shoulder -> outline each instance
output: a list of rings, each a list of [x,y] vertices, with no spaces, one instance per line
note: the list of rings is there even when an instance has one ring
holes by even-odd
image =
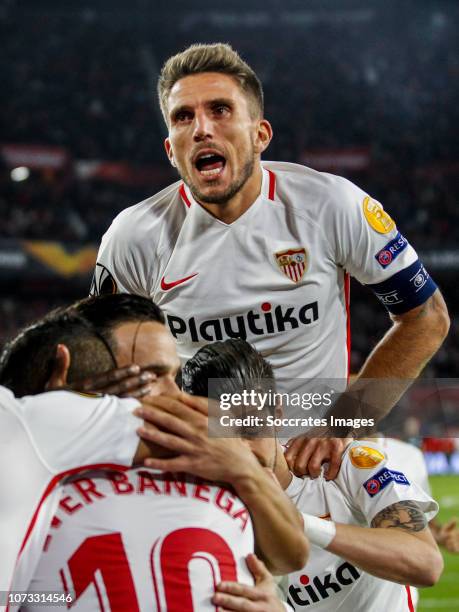
[[[384,438],[383,445],[387,452],[390,457],[394,456],[398,457],[402,459],[409,459],[413,458],[422,459],[424,456],[420,448],[402,440],[398,440],[395,438]]]
[[[327,226],[329,230],[336,231],[343,226],[343,219],[348,217],[349,221],[355,217],[363,216],[363,205],[366,195],[360,188],[341,176],[318,171],[308,167],[284,162],[264,162],[262,166],[276,175],[276,201],[285,208],[288,213],[293,215],[316,226],[317,229]]]
[[[157,235],[155,230],[165,224],[173,225],[185,216],[184,206],[180,205],[180,191],[181,181],[177,181],[153,196],[125,209],[118,214],[103,237],[103,241],[112,240],[127,242],[132,245],[142,241],[143,237],[148,234],[152,239]]]
[[[116,423],[123,428],[123,419],[130,420],[134,409],[139,405],[138,399],[130,398],[120,398],[109,395],[93,395],[64,390],[55,390],[32,396],[27,396],[17,400],[17,409],[22,421],[34,437],[48,438],[51,434],[61,438],[61,443],[80,436],[82,432],[102,430]]]
[[[118,404],[123,402],[115,396],[87,393],[81,393],[76,391],[66,390],[54,390],[35,395],[22,397],[16,400],[18,409],[22,414],[35,419],[44,419],[46,415],[54,415],[60,420],[65,421],[69,414],[74,414],[76,419],[84,419],[87,414],[108,409],[111,404]],[[138,405],[137,400],[134,405]]]
[[[363,199],[365,193],[353,183],[346,178],[325,172],[320,172],[299,164],[294,164],[286,162],[272,162],[268,161],[263,163],[263,167],[275,174],[276,178],[276,189],[281,197],[284,195],[292,197],[299,196],[304,200],[305,196],[319,200],[324,203],[337,203],[342,202],[347,199]]]
[[[16,404],[17,400],[11,390],[4,386],[0,385],[0,404],[3,409],[8,408]]]
[[[100,402],[104,396],[94,394],[82,394],[78,392],[63,390],[54,390],[35,395],[27,396],[17,399],[18,406],[21,413],[26,414],[33,414],[37,413],[37,419],[47,411],[58,409],[66,413],[70,412],[75,409],[79,409],[91,405],[95,405],[95,402]]]
[[[0,385],[0,412],[1,422],[0,426],[2,430],[0,434],[0,438],[4,437],[6,432],[11,424],[16,423],[15,427],[21,420],[19,406],[20,406],[20,402],[8,388]],[[1,440],[0,445],[1,447]]]
[[[387,453],[390,466],[402,466],[408,477],[419,484],[424,489],[430,491],[428,483],[428,471],[424,455],[421,449],[410,443],[400,440],[392,438],[385,438],[383,441],[384,448]]]
[[[347,447],[343,455],[341,468],[337,478],[337,483],[351,492],[356,484],[358,485],[364,482],[375,472],[383,468],[387,463],[387,455],[382,445],[369,440],[356,440]]]

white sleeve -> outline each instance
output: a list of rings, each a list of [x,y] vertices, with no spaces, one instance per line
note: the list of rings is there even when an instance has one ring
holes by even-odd
[[[417,483],[427,495],[431,495],[432,493],[430,485],[427,465],[425,460],[424,455],[421,449],[416,448],[417,453],[414,453],[413,461],[414,465],[413,466],[417,471],[415,479]]]
[[[128,211],[123,211],[113,222],[103,237],[99,248],[96,265],[90,291],[91,295],[118,293],[128,293],[150,297],[151,266],[156,258],[149,248],[147,251],[150,257],[150,261],[146,261],[146,252],[140,246],[136,240],[137,232],[130,227]]]
[[[369,526],[379,512],[391,505],[401,501],[416,501],[426,516],[428,522],[438,513],[438,503],[424,492],[419,485],[407,478],[403,471],[403,467],[392,463],[390,457],[386,455],[382,447],[372,442],[366,441],[357,441],[350,445],[345,453],[339,475],[336,480],[337,484],[349,500],[351,504],[361,512]]]
[[[333,189],[330,189],[330,198],[328,211],[330,232],[329,237],[334,251],[335,261],[360,282],[364,284],[377,284],[389,278],[398,272],[406,268],[417,260],[417,253],[397,229],[396,224],[384,210],[382,205],[349,181],[340,177],[333,177]]]
[[[82,466],[104,464],[131,466],[139,441],[136,431],[142,421],[131,413],[140,404],[134,399],[122,399],[108,395],[96,397],[86,396],[77,393],[64,391],[54,391],[34,396],[26,397],[18,400],[22,421],[39,456],[52,473],[58,473]]]

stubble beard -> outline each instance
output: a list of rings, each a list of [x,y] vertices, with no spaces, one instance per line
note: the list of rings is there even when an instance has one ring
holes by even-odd
[[[221,193],[211,194],[207,195],[200,191],[198,187],[193,182],[189,176],[180,172],[182,178],[189,188],[194,198],[199,202],[207,204],[212,204],[223,205],[228,203],[244,186],[252,175],[254,170],[256,157],[254,151],[252,150],[248,158],[246,159],[241,171],[236,179],[226,190]],[[210,187],[218,185],[218,178],[217,180],[207,183]]]

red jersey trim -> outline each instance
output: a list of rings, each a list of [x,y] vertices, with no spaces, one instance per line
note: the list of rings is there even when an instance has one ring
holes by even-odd
[[[347,357],[347,381],[349,382],[351,363],[351,336],[350,313],[350,277],[348,273],[345,273],[344,278],[344,290],[346,313],[346,335]]]
[[[269,179],[268,196],[269,200],[275,201],[274,200],[276,185],[276,175],[270,170],[268,170]]]
[[[185,185],[186,184],[182,183],[179,189],[179,192],[182,199],[185,205],[190,209],[191,203],[186,193],[185,186]]]
[[[268,193],[268,199],[274,201],[275,192],[276,186],[276,175],[271,170],[267,170],[269,178]],[[188,197],[186,191],[184,182],[182,183],[179,189],[180,195],[185,205],[189,208],[191,207],[191,202]]]
[[[108,469],[120,471],[127,471],[132,466],[125,466],[116,464],[104,463],[99,464],[92,464],[70,469],[66,471],[56,474],[49,482],[37,506],[29,524],[16,560],[15,568],[17,567],[22,553],[30,537],[34,527],[37,521],[40,510],[43,504],[47,498],[59,483],[65,478],[79,473],[84,471],[96,469]],[[5,612],[10,610],[9,602]],[[14,573],[13,571],[12,581],[14,577]],[[11,592],[11,586],[9,590]]]
[[[407,594],[408,606],[409,612],[415,612],[415,610],[412,599],[410,587],[411,586],[407,585],[405,587]]]

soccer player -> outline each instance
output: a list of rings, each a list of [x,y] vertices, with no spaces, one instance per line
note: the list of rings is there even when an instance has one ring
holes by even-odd
[[[132,412],[140,405],[138,401],[106,396],[85,396],[64,390],[17,399],[9,389],[0,386],[0,488],[2,492],[0,508],[0,590],[4,596],[11,586],[14,568],[24,559],[30,546],[41,548],[43,543],[41,526],[48,526],[56,507],[58,496],[57,488],[67,475],[95,466],[111,466],[123,469],[141,461],[147,450],[144,443],[139,441],[136,431],[141,422]],[[40,391],[44,391],[47,379],[56,375],[60,367],[56,355],[56,345],[50,346],[46,335],[47,323],[39,324],[41,345],[32,346],[37,338],[33,327],[27,332],[31,340],[30,349],[35,348],[40,357],[36,360],[29,352],[21,353],[21,359],[7,363],[7,357],[13,345],[5,349],[0,362],[0,384],[12,383],[11,373],[18,382],[19,391],[22,384],[30,382],[30,375],[43,380]],[[65,335],[60,327],[61,336],[72,350],[79,346],[81,352],[74,351],[72,367],[90,373],[93,367],[112,369],[113,363],[104,346],[83,321],[69,313],[61,321],[69,330]],[[123,374],[133,376],[138,374],[139,366],[131,366]],[[16,348],[22,343],[24,337],[20,336],[15,343]],[[15,581],[15,588],[22,589],[25,585]],[[35,369],[31,372],[32,361]]]
[[[163,309],[183,362],[205,343],[230,338],[246,338],[272,363],[276,377],[347,380],[350,349],[349,322],[349,274],[370,287],[391,315],[393,325],[368,358],[359,376],[363,379],[390,378],[407,381],[394,386],[392,393],[381,393],[371,407],[383,417],[436,351],[450,327],[447,309],[438,288],[413,249],[381,204],[347,180],[291,163],[260,161],[272,138],[271,124],[264,118],[262,85],[254,72],[228,44],[194,45],[169,59],[163,66],[158,83],[159,101],[169,134],[164,143],[169,160],[182,179],[146,200],[121,212],[102,239],[91,292],[96,293],[123,291],[150,297]],[[287,456],[301,468],[308,454],[301,441],[291,444]]]
[[[181,475],[155,473],[141,468],[119,473],[103,473],[99,470],[74,479],[64,486],[39,562],[35,557],[37,548],[30,549],[15,573],[24,589],[32,572],[31,591],[63,591],[71,597],[77,609],[92,610],[103,609],[108,602],[112,610],[160,609],[164,604],[170,609],[213,609],[210,602],[216,582],[231,579],[252,583],[244,558],[254,550],[253,520],[257,549],[270,568],[280,573],[288,566],[300,567],[307,554],[307,543],[297,511],[257,462],[247,446],[239,440],[226,440],[219,444],[221,460],[213,462],[222,480],[233,486],[234,493],[225,488]],[[131,295],[112,295],[83,301],[68,310],[83,320],[109,356],[110,367],[124,367],[133,362],[154,375],[146,402],[158,394],[175,395],[188,404],[190,414],[201,408],[197,399],[178,393],[175,378],[180,365],[173,340],[158,308],[148,299]],[[77,345],[65,350],[67,339],[73,335],[66,310],[49,315],[45,323],[23,333],[4,358],[4,376],[10,386],[25,389],[20,375],[12,366],[28,357],[28,384],[34,389],[47,380],[41,374],[49,370],[49,358],[53,359],[57,344],[61,345],[62,360],[51,380],[55,387],[81,378],[89,373],[78,370],[78,364],[84,362],[89,346],[77,339]],[[150,445],[150,451],[162,457],[161,449]],[[91,374],[98,372],[98,364],[92,361]],[[29,602],[24,609],[33,610],[36,602]]]
[[[295,609],[340,610],[351,612],[379,612],[383,608],[395,612],[410,610],[411,603],[410,587],[404,585],[430,586],[437,581],[442,570],[442,558],[427,526],[428,521],[439,510],[436,502],[400,471],[400,466],[389,458],[380,446],[368,441],[352,443],[345,452],[338,477],[333,482],[322,479],[298,478],[290,472],[282,448],[274,438],[254,438],[250,441],[253,451],[268,465],[272,466],[281,485],[303,514],[305,531],[311,541],[311,554],[308,562],[300,571],[289,574],[288,601]],[[248,390],[262,386],[264,381],[273,377],[271,366],[247,343],[241,340],[229,340],[202,348],[185,366],[183,372],[184,388],[192,393],[203,394],[207,389],[207,380],[229,378],[213,384],[216,395],[239,388]],[[145,460],[148,465],[163,469],[194,469],[191,451],[185,451],[179,458]],[[228,585],[213,598],[216,604],[230,610],[240,609],[231,606],[232,598],[237,593],[244,595],[244,587]],[[142,435],[155,443],[175,447],[173,436],[149,424]],[[167,428],[171,433],[175,426],[168,410]],[[162,428],[167,421],[157,418],[157,424]],[[175,432],[180,435],[179,420]],[[211,462],[210,454],[206,459]]]

